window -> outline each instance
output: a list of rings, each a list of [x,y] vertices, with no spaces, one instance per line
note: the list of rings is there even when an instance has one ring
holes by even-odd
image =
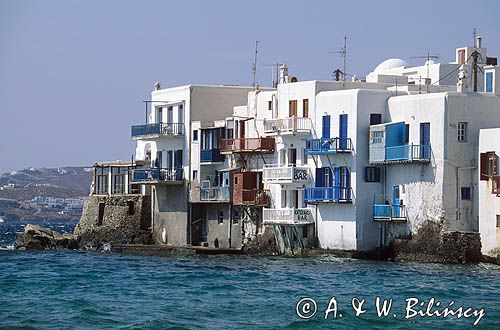
[[[486,72],[485,91],[486,92],[493,92],[493,72]]]
[[[373,113],[371,114],[370,115],[370,125],[377,125],[382,123],[382,115],[377,113]]]
[[[111,167],[111,194],[124,194],[125,192],[125,175],[126,169],[119,167]]]
[[[374,167],[370,166],[365,168],[365,181],[368,182],[380,182],[381,180],[381,168],[379,167]]]
[[[198,130],[193,130],[193,141],[198,141]]]
[[[308,99],[303,99],[303,117],[308,117],[309,108],[308,103]]]
[[[272,100],[270,101],[268,101],[268,110],[271,111],[272,111]]]
[[[471,200],[471,188],[469,187],[461,187],[461,199],[464,200]]]
[[[103,223],[104,214],[105,208],[105,203],[99,203],[98,207],[98,217],[97,226],[101,226]]]
[[[498,213],[496,216],[496,227],[500,227],[500,216]]]
[[[234,184],[237,185],[238,185],[238,176],[234,176]]]
[[[409,143],[409,124],[405,124],[405,138],[404,143],[407,144]]]
[[[192,177],[193,180],[197,180],[198,172],[197,170],[193,170]]]
[[[218,213],[218,224],[223,224],[224,216],[224,212],[223,210],[219,210]]]
[[[297,100],[290,100],[289,103],[289,115],[290,117],[295,116],[297,116]]]
[[[467,122],[459,122],[457,126],[458,134],[458,142],[466,142],[467,140]]]
[[[286,208],[287,200],[287,190],[282,190],[281,193],[281,208]]]
[[[235,209],[233,209],[233,225],[237,225],[239,222],[240,217],[241,219],[241,215],[239,211]]]
[[[134,215],[135,213],[135,208],[134,201],[127,201],[128,213],[127,211],[128,215]]]
[[[465,49],[461,49],[459,50],[458,51],[458,64],[465,64]]]

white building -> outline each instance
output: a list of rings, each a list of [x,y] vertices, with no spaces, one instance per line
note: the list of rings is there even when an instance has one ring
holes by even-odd
[[[281,67],[280,82],[275,89],[263,90],[258,88],[215,86],[186,86],[157,90],[152,93],[151,110],[146,124],[132,127],[132,137],[137,140],[136,157],[149,165],[134,170],[132,181],[144,185],[141,192],[152,195],[153,232],[156,242],[177,245],[189,244],[225,248],[236,248],[269,230],[274,234],[280,251],[314,246],[343,250],[366,251],[390,244],[394,238],[411,236],[429,221],[440,224],[443,230],[481,231],[480,194],[478,179],[478,150],[480,129],[500,127],[500,74],[494,58],[488,57],[479,40],[475,47],[457,48],[455,62],[444,64],[427,61],[424,66],[410,67],[403,60],[391,59],[383,62],[363,81],[343,82],[321,81],[301,81],[289,75],[286,66]],[[478,64],[486,74],[479,73],[477,81],[471,81],[474,51],[483,61]],[[480,92],[471,92],[475,85]]]
[[[157,88],[151,95],[151,100],[147,102],[150,106],[150,113],[146,115],[149,121],[145,124],[132,127],[132,138],[137,141],[136,159],[151,163],[141,169],[134,169],[132,182],[144,184],[143,193],[152,195],[152,227],[154,240],[159,243],[176,245],[201,244],[208,240],[208,229],[214,222],[217,228],[222,227],[221,236],[213,239],[211,244],[220,247],[231,247],[229,241],[232,226],[229,211],[229,200],[215,201],[225,204],[203,212],[199,203],[201,196],[193,197],[192,190],[203,193],[198,189],[208,174],[211,183],[217,175],[216,171],[224,168],[224,158],[220,153],[219,141],[225,128],[215,121],[232,115],[233,107],[246,102],[248,92],[253,88],[234,86],[218,86],[189,85],[163,89]]]

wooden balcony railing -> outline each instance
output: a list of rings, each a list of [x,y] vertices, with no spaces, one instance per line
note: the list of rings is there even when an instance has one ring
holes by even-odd
[[[231,152],[240,153],[273,153],[275,149],[275,142],[274,138],[270,137],[262,137],[260,138],[248,138],[226,139],[221,139],[220,143],[221,149],[221,153],[233,153]]]

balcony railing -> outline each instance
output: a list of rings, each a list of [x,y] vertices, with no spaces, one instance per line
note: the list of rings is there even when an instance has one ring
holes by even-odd
[[[499,195],[500,195],[500,175],[494,175],[490,178],[492,178],[492,194]]]
[[[431,157],[431,145],[417,145],[411,144],[409,145],[403,145],[399,146],[385,147],[385,159],[382,163],[408,163],[425,162],[429,162]],[[370,148],[377,149],[384,149],[384,147],[378,147],[370,146]]]
[[[181,168],[172,169],[166,168],[146,168],[144,169],[132,169],[132,182],[138,182],[145,183],[150,182],[154,183],[159,182],[183,182],[183,169]]]
[[[270,225],[274,224],[291,225],[297,225],[314,223],[314,219],[312,210],[308,208],[291,208],[275,209],[271,209],[263,208],[263,223]]]
[[[373,204],[373,219],[376,221],[407,221],[407,211],[405,205],[399,205],[377,204]]]
[[[268,190],[256,189],[243,189],[241,192],[242,196],[241,201],[242,202],[234,205],[244,205],[263,206],[270,205],[270,194]],[[233,201],[234,203],[234,198]]]
[[[352,187],[313,187],[311,188],[305,188],[304,195],[304,201],[307,203],[329,203],[352,203]]]
[[[305,166],[276,165],[265,165],[263,171],[263,183],[304,183],[308,182],[311,178],[309,167]]]
[[[230,152],[245,153],[257,152],[262,153],[273,153],[275,148],[275,142],[274,138],[270,137],[262,137],[260,138],[249,138],[227,139],[221,139],[220,143],[221,147],[221,153],[232,153]]]
[[[218,148],[216,149],[209,149],[201,150],[201,156],[200,154],[201,162],[202,163],[207,163],[224,162],[225,156],[220,154],[220,149]]]
[[[323,154],[347,153],[352,151],[352,143],[350,138],[320,138],[316,139],[306,139],[306,154],[314,154],[312,155]]]
[[[221,187],[215,186],[217,187],[200,188],[200,201],[210,201],[229,202],[230,200],[230,194],[229,187]]]
[[[270,134],[275,133],[310,133],[312,129],[312,123],[310,118],[306,117],[297,117],[293,116],[289,117],[280,119],[270,119],[264,121],[264,133]]]
[[[153,123],[155,124],[137,125],[131,127],[131,134],[132,138],[136,138],[156,137],[166,135],[174,135],[172,136],[180,135],[184,135],[184,123]]]

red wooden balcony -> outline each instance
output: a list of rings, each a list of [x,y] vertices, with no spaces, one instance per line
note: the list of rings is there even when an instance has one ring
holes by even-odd
[[[275,149],[275,141],[273,137],[263,137],[259,138],[248,138],[226,139],[221,139],[220,142],[221,153],[273,153]]]

